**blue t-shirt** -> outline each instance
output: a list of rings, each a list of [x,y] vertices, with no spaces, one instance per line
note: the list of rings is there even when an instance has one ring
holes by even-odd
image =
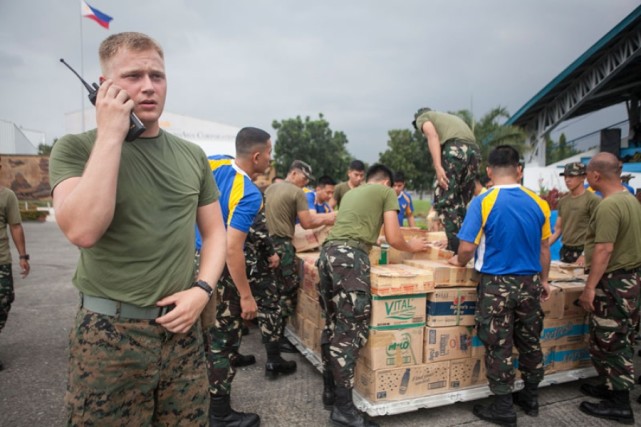
[[[398,196],[398,200],[400,208],[398,214],[399,225],[403,226],[404,219],[412,214],[414,210],[412,199],[410,195],[403,190]]]
[[[549,238],[551,234],[549,205],[532,191],[517,184],[512,185],[497,185],[472,200],[458,235],[458,239],[478,245],[476,252],[475,269],[484,274],[497,275],[532,275],[541,272],[540,254],[541,240]]]
[[[318,213],[327,213],[332,211],[332,210],[328,203],[325,202],[321,204],[315,204],[316,194],[313,190],[309,192],[306,192],[307,202],[308,200],[308,206],[310,210],[314,210]]]
[[[235,164],[233,157],[225,155],[213,155],[208,158],[213,175],[220,191],[220,203],[223,219],[226,227],[231,227],[245,233],[248,232],[262,204],[262,195],[260,191],[252,181],[250,177]],[[200,250],[202,243],[200,233],[196,229],[196,248]]]

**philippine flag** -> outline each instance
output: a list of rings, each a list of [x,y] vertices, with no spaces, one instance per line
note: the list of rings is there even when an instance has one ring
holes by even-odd
[[[106,14],[91,6],[83,0],[81,0],[81,15],[85,17],[89,18],[93,20],[103,27],[109,30],[109,24],[111,20],[112,22],[112,17]]]

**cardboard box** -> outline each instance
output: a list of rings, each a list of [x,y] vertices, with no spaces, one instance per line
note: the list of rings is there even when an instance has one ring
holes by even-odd
[[[450,367],[449,388],[453,390],[487,383],[485,364],[482,357],[470,358],[458,359],[450,361]]]
[[[467,288],[446,288],[442,289],[436,289],[434,292],[427,294],[427,313],[426,320],[427,326],[433,327],[452,326],[474,326],[475,322],[474,317],[477,299],[477,293],[475,289]]]
[[[311,321],[315,326],[319,326],[323,324],[321,316],[321,309],[320,305],[318,301],[318,295],[314,298],[310,296],[303,292],[303,293],[299,295],[299,299],[297,308],[301,307],[300,308],[300,314],[307,320]]]
[[[423,363],[437,362],[454,359],[469,358],[471,354],[471,346],[473,327],[469,326],[454,326],[452,327],[425,327],[424,337]]]
[[[406,260],[405,264],[432,272],[436,288],[443,287],[477,286],[480,276],[472,267],[459,267],[451,265],[445,261],[423,260]]]
[[[316,331],[318,328],[314,323],[309,320],[305,319],[304,323],[305,322],[303,331],[302,340],[307,348],[312,349],[315,347],[315,340],[318,335]]]
[[[573,263],[566,263],[556,260],[551,262],[550,267],[550,273],[549,280],[584,280],[587,278],[584,267]]]
[[[590,367],[592,364],[587,343],[584,342],[575,344],[561,345],[556,347],[554,353],[554,364],[556,372],[566,371],[569,370]]]
[[[302,261],[301,285],[301,289],[310,296],[318,295],[318,286],[320,279],[316,263],[320,255],[320,251],[315,251],[311,252],[298,253],[297,255]]]
[[[550,284],[550,296],[548,300],[541,302],[541,307],[546,318],[553,319],[559,319],[563,317],[563,299],[561,295],[561,288]]]
[[[364,397],[371,402],[383,402],[440,394],[446,392],[449,378],[449,362],[441,362],[397,368],[378,370],[372,370],[359,361],[356,366],[355,375],[355,389]]]
[[[412,294],[414,295],[384,296],[372,295],[370,327],[386,327],[425,326],[426,298],[425,294]]]
[[[395,329],[384,329],[370,328],[368,341],[364,347],[360,349],[359,358],[368,368],[373,370],[386,368],[420,364],[423,359],[422,355],[423,349],[423,326]]]
[[[563,318],[570,318],[584,316],[588,313],[580,306],[574,304],[578,299],[582,293],[585,287],[585,283],[581,282],[558,282],[551,285],[560,289],[561,295],[560,299],[561,299],[563,306]]]
[[[542,346],[556,346],[569,344],[582,343],[586,341],[588,330],[585,317],[578,317],[574,318],[552,319],[544,319],[543,328],[540,341]]]
[[[434,288],[434,282],[432,274],[430,272],[413,267],[401,264],[389,265],[372,266],[370,276],[371,290],[373,294],[381,296],[395,295],[418,294],[428,292]]]
[[[297,252],[301,252],[313,250],[319,247],[320,245],[316,236],[313,229],[303,229],[300,224],[295,224],[295,230],[292,242]]]
[[[476,357],[480,357],[485,355],[486,351],[485,347],[478,337],[477,331],[477,327],[474,327],[473,329],[471,342],[470,357],[474,358]]]
[[[439,248],[435,246],[428,246],[426,251],[418,252],[411,254],[411,259],[418,260],[435,260],[445,262],[454,256],[454,252],[446,249]]]

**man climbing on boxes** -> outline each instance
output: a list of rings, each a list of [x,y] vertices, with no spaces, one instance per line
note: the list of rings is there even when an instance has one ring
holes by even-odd
[[[618,421],[625,424],[634,424],[634,416],[630,405],[629,394],[634,385],[634,368],[633,364],[634,340],[640,317],[641,265],[641,205],[620,183],[617,157],[605,152],[594,155],[587,167],[587,180],[592,188],[602,193],[604,198],[597,207],[589,223],[585,244],[586,269],[590,270],[585,288],[579,300],[582,307],[590,313],[589,328],[589,348],[592,361],[599,375],[600,385],[582,384],[581,391],[589,396],[603,399],[598,403],[582,402],[579,409],[588,415]]]
[[[320,302],[325,315],[326,323],[321,336],[321,349],[324,383],[323,402],[326,407],[332,407],[330,418],[337,425],[370,427],[378,425],[366,419],[354,406],[352,400],[352,391],[354,383],[354,369],[360,348],[367,342],[371,308],[370,271],[369,250],[376,241],[383,225],[387,243],[401,251],[414,252],[425,250],[428,244],[425,239],[416,239],[406,242],[400,230],[398,219],[399,204],[395,191],[391,188],[393,181],[392,173],[386,166],[378,164],[369,168],[365,184],[350,191],[342,200],[336,222],[322,248],[317,265],[320,277]]]
[[[513,403],[523,408],[528,415],[538,416],[538,386],[544,375],[543,358],[539,338],[541,334],[543,319],[540,301],[549,297],[548,275],[550,262],[549,238],[551,234],[549,205],[529,190],[519,185],[519,153],[511,146],[503,145],[495,148],[489,155],[487,172],[494,184],[492,188],[472,200],[458,237],[460,241],[459,252],[448,261],[454,265],[465,266],[476,253],[475,268],[481,273],[476,314],[478,336],[486,348],[485,361],[490,390],[495,394],[494,402],[487,406],[475,405],[472,412],[480,418],[499,425],[516,426],[517,419]],[[511,395],[515,377],[512,359],[514,345],[519,352],[519,366],[525,385],[524,390]]]

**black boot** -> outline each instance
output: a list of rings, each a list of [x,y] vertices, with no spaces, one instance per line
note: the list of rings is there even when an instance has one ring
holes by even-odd
[[[255,355],[244,355],[235,352],[230,354],[229,358],[230,360],[230,364],[235,367],[242,367],[252,365],[256,363]]]
[[[600,399],[607,399],[611,398],[612,393],[605,384],[595,384],[585,383],[580,386],[580,391],[584,394],[588,396]]]
[[[295,372],[297,367],[296,362],[284,360],[280,355],[279,343],[266,343],[265,345],[267,356],[267,362],[265,366],[265,373],[266,377],[273,379],[277,377],[280,374],[288,375]]]
[[[4,366],[1,360],[0,363],[0,370],[1,372],[4,368]]]
[[[525,382],[524,389],[519,392],[513,393],[513,403],[517,405],[522,408],[527,415],[535,417],[538,416],[539,409],[538,396],[538,383],[531,383]]]
[[[243,323],[241,327],[242,335],[242,336],[246,336],[249,335],[250,331],[248,326],[247,325]]]
[[[353,405],[352,396],[352,390],[339,386],[335,386],[335,402],[331,412],[330,419],[335,425],[353,427],[378,427],[378,424],[369,420]]]
[[[505,395],[496,395],[493,403],[487,406],[479,405],[475,405],[473,408],[473,413],[478,417],[486,421],[499,425],[507,427],[516,427],[517,423],[517,417],[513,407],[512,397],[509,393]]]
[[[247,413],[237,412],[232,409],[230,405],[230,396],[226,395],[219,396],[210,395],[210,412],[209,416],[210,422],[210,427],[260,427],[260,417],[254,413]]]
[[[298,349],[285,337],[281,337],[279,344],[280,352],[287,353],[298,353]]]
[[[323,368],[323,378],[324,386],[322,398],[323,404],[325,409],[331,410],[335,400],[335,384],[334,380],[333,375],[330,368],[330,355],[329,344],[321,344],[321,357]]]
[[[585,401],[580,404],[579,409],[586,414],[591,416],[616,421],[623,424],[634,425],[634,416],[630,405],[629,396],[629,391],[625,390],[617,390],[611,392],[611,399],[602,400],[598,403],[594,403]]]

